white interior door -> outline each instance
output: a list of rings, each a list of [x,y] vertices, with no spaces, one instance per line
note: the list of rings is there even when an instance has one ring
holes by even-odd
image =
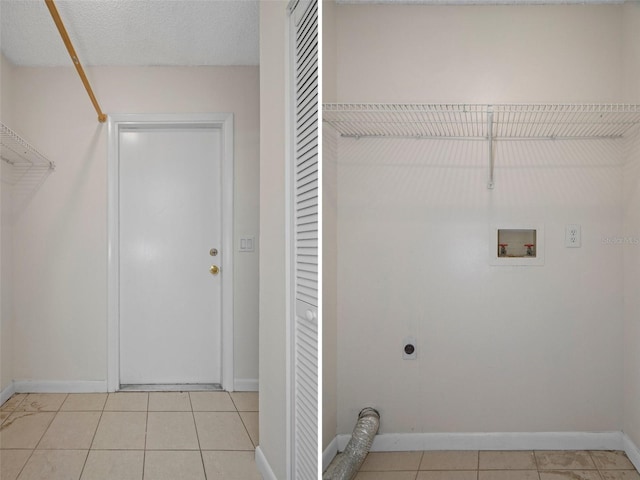
[[[120,384],[221,384],[221,271],[213,275],[209,267],[221,265],[222,214],[221,177],[222,137],[219,129],[200,126],[160,126],[148,128],[122,128],[119,133],[119,299]]]

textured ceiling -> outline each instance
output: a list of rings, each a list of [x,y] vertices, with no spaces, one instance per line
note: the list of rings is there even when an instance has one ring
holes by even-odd
[[[639,0],[335,0],[339,4],[391,4],[434,5],[554,5],[577,4],[588,4],[592,5],[599,4],[618,4],[638,2]]]
[[[259,65],[259,0],[56,0],[56,4],[81,61],[85,65]],[[7,58],[14,64],[28,66],[69,66],[71,62],[43,0],[0,0],[0,47]],[[480,4],[620,4],[625,0],[337,0],[339,4],[362,3],[446,5]]]
[[[56,5],[82,64],[87,65],[259,65],[259,0],[57,0]],[[5,56],[14,64],[26,66],[50,66],[73,65],[43,0],[0,0],[0,45]]]

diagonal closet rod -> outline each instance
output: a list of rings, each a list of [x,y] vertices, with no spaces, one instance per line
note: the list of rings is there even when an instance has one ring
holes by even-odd
[[[102,111],[99,105],[84,71],[69,37],[53,0],[44,0],[47,6],[65,45],[80,77],[83,84],[98,115],[98,121],[103,124],[106,121],[107,117]]]

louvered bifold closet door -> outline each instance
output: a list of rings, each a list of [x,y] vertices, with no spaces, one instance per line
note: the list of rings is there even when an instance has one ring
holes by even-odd
[[[292,478],[299,480],[314,480],[318,478],[318,287],[318,212],[319,198],[318,175],[318,4],[316,0],[309,1],[299,0],[292,9],[291,15],[293,96],[292,102],[293,178],[293,276],[295,307],[293,326],[293,413]]]

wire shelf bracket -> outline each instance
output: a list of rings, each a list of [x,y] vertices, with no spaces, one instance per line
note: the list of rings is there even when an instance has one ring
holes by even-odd
[[[489,176],[487,186],[488,189],[493,189],[495,185],[494,178],[495,156],[494,144],[493,127],[493,114],[494,116],[493,108],[489,105],[487,115],[488,146],[489,164]]]
[[[323,122],[332,126],[342,137],[361,138],[403,138],[465,140],[484,140],[488,142],[488,189],[495,188],[494,173],[497,141],[535,140],[562,140],[617,139],[626,137],[640,125],[640,105],[636,104],[393,104],[353,104],[331,103],[323,105]]]
[[[23,173],[34,170],[46,170],[51,171],[55,169],[55,163],[47,158],[20,136],[12,130],[0,122],[0,158],[16,171]]]

